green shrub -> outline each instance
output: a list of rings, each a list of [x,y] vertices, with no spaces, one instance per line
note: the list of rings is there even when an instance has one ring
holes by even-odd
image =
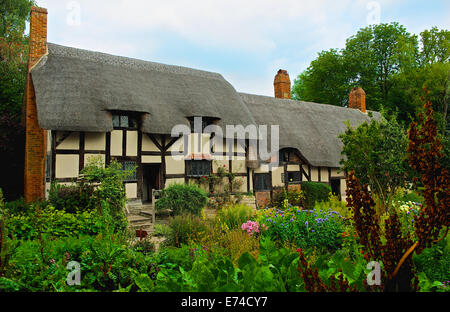
[[[169,237],[171,233],[171,229],[168,225],[162,224],[156,224],[155,223],[154,228],[153,236],[158,236]]]
[[[5,203],[5,207],[10,214],[15,214],[31,212],[33,211],[33,209],[31,205],[26,203],[24,198],[21,198],[14,201],[6,202]]]
[[[240,228],[243,223],[251,219],[254,213],[252,208],[244,204],[237,204],[233,205],[229,205],[224,207],[217,211],[217,215],[218,219],[221,224],[226,224],[229,229],[235,229]]]
[[[49,195],[48,199],[51,204],[58,210],[64,210],[70,213],[74,213],[80,210],[92,210],[92,203],[93,199],[94,187],[88,184],[84,183],[78,183],[74,185],[69,185],[69,186],[57,183],[52,183],[49,191]]]
[[[413,256],[413,261],[415,265],[418,272],[423,272],[429,280],[433,282],[436,281],[445,282],[450,280],[450,236],[447,236],[447,238],[434,245],[433,246],[422,251],[419,255],[415,254]]]
[[[110,165],[105,168],[102,159],[99,157],[91,160],[87,166],[82,170],[83,180],[81,183],[88,183],[96,185],[92,195],[92,206],[101,212],[105,202],[108,204],[109,212],[116,224],[116,230],[119,231],[124,230],[127,224],[127,220],[125,214],[125,205],[127,201],[125,187],[123,183],[124,179],[134,174],[136,168],[129,170],[123,170],[121,164],[115,160],[111,161]]]
[[[328,201],[324,201],[316,202],[314,206],[314,209],[323,211],[331,209],[333,211],[335,211],[339,213],[339,214],[347,219],[351,217],[351,213],[346,204],[345,201],[340,200],[338,196],[330,194],[329,199]]]
[[[401,201],[406,202],[412,201],[410,202],[418,203],[422,203],[424,202],[424,198],[421,195],[414,191],[409,191],[411,192],[405,192],[402,197],[398,199]]]
[[[74,213],[69,213],[62,210],[58,210],[49,205],[41,207],[36,205],[34,210],[29,213],[9,214],[6,219],[7,228],[9,233],[19,239],[31,240],[37,238],[42,234],[54,237],[67,237],[72,236],[77,237],[80,235],[94,235],[99,233],[101,225],[100,217],[97,211],[85,211]]]
[[[327,201],[331,192],[331,187],[325,184],[317,182],[301,182],[301,188],[303,192],[304,196],[304,201],[303,199],[305,209],[312,209],[316,202]]]
[[[183,214],[172,217],[169,222],[169,225],[171,229],[167,244],[179,247],[183,244],[187,244],[191,240],[196,240],[207,233],[208,229],[208,225],[199,217],[194,215],[188,214]]]
[[[160,199],[156,203],[156,209],[161,210],[170,209],[174,215],[178,215],[184,213],[190,213],[196,215],[200,215],[201,211],[206,205],[208,200],[207,193],[203,190],[195,185],[189,184],[173,184],[166,188],[167,189],[162,190]]]
[[[287,199],[289,204],[296,206],[301,206],[304,200],[304,192],[300,190],[292,189],[287,191],[284,187],[283,190],[279,192],[275,193],[275,195],[272,201],[272,206],[275,207],[281,207],[283,206],[286,199]]]

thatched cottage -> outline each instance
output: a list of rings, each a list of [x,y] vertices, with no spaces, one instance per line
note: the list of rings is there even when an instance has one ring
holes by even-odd
[[[280,70],[274,80],[275,97],[238,93],[220,74],[193,69],[144,61],[47,43],[47,10],[33,6],[30,27],[30,49],[25,103],[26,119],[25,194],[27,202],[44,196],[51,182],[70,183],[75,179],[91,157],[101,157],[106,166],[114,159],[122,163],[124,168],[137,166],[136,174],[125,181],[127,196],[131,199],[146,201],[151,198],[151,189],[161,189],[173,183],[197,181],[200,177],[213,174],[221,167],[231,170],[242,183],[234,192],[254,193],[259,203],[267,201],[275,189],[299,184],[303,181],[316,181],[330,184],[336,194],[345,194],[345,175],[338,170],[342,144],[337,136],[345,130],[344,120],[355,126],[371,118],[365,108],[365,94],[361,88],[354,89],[350,95],[350,108],[290,100],[290,80],[286,71]],[[223,130],[228,125],[260,125],[279,125],[279,146],[277,167],[270,166],[270,160],[250,160],[248,155],[259,153],[250,149],[251,138],[247,137],[243,140],[225,134],[218,145],[205,149],[214,136],[201,132],[207,125],[215,125]],[[174,125],[184,125],[191,130],[187,138],[172,135]],[[173,148],[184,153],[182,158],[172,157]],[[195,119],[202,117],[200,131],[193,126]],[[218,152],[227,157],[216,157]]]

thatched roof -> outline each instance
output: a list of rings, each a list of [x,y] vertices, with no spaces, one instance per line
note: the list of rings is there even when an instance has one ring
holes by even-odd
[[[233,87],[219,74],[176,66],[167,65],[61,46],[48,43],[48,53],[31,72],[35,89],[39,123],[42,128],[55,130],[105,132],[113,129],[112,121],[106,112],[116,110],[148,113],[143,123],[143,132],[169,134],[175,124],[188,124],[187,117],[198,116],[220,118],[219,125],[236,124],[253,124],[254,121],[247,108]]]
[[[239,93],[219,74],[176,66],[162,64],[78,49],[48,43],[48,52],[31,71],[36,97],[39,124],[43,129],[69,131],[106,132],[113,130],[112,120],[108,111],[130,111],[146,113],[142,131],[149,133],[170,134],[173,126],[177,124],[188,124],[187,117],[196,116],[220,118],[219,126],[232,125],[280,125],[280,148],[296,148],[314,166],[339,167],[342,144],[337,135],[345,131],[344,121],[350,121],[351,125],[356,126],[371,118],[358,110],[328,105]],[[380,118],[380,113],[373,112],[374,118]]]
[[[370,120],[369,114],[365,114],[356,109],[352,109],[330,105],[307,102],[240,93],[241,97],[247,105],[253,117],[258,125],[279,125],[280,129],[280,149],[285,148],[296,148],[309,162],[313,166],[336,167],[340,167],[339,162],[341,158],[341,150],[343,145],[338,135],[345,132],[346,127],[343,121],[349,121],[352,126],[356,126],[364,122]],[[379,112],[370,112],[374,118],[380,118]]]

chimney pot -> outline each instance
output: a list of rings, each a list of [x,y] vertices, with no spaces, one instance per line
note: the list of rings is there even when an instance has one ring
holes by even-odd
[[[285,70],[280,69],[275,77],[274,81],[274,85],[275,97],[278,98],[290,99],[291,97],[291,82],[287,71]]]

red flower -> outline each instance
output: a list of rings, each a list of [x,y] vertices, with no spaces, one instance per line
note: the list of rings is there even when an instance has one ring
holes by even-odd
[[[301,248],[299,248],[296,250],[298,253],[302,251]]]

